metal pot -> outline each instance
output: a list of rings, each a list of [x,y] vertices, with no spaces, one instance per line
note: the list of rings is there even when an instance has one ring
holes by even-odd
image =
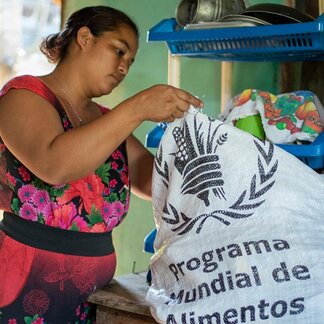
[[[222,17],[231,14],[239,14],[245,9],[245,5],[244,0],[182,0],[176,9],[176,19],[179,25],[184,26],[187,24],[191,24],[201,22],[207,22],[218,21]]]

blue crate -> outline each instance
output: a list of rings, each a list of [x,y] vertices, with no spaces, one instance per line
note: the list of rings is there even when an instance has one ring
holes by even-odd
[[[302,161],[306,164],[313,169],[324,169],[324,130],[312,143],[299,145],[297,144],[276,144],[281,148],[290,153]]]
[[[200,58],[215,59],[225,61],[299,61],[324,60],[324,13],[313,22],[251,27],[239,27],[189,30],[179,26],[174,18],[165,19],[150,29],[147,35],[147,41],[166,41],[170,51],[174,55],[179,55]]]

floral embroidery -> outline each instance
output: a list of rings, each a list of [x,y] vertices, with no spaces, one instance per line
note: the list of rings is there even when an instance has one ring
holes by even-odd
[[[28,220],[36,221],[37,219],[37,211],[35,207],[32,204],[28,203],[24,203],[20,209],[19,212],[19,216]]]
[[[16,184],[16,180],[11,174],[8,173],[6,174],[7,178],[9,187],[10,186],[14,187]]]
[[[0,137],[0,209],[8,211],[28,220],[59,228],[77,231],[97,233],[110,231],[122,221],[128,211],[129,201],[129,185],[126,147],[125,143],[121,144],[111,156],[94,172],[81,179],[69,183],[54,185],[44,182],[18,161],[15,157],[6,147]],[[112,278],[116,264],[114,252],[110,255],[99,257],[70,256],[27,247],[19,253],[15,253],[15,266],[5,264],[5,269],[17,271],[20,267],[26,265],[16,261],[34,257],[31,272],[27,275],[28,267],[22,269],[28,281],[14,302],[0,310],[0,322],[6,324],[45,324],[54,323],[86,324],[95,323],[95,307],[83,301],[76,310],[76,303],[85,299],[96,287],[100,287]],[[73,127],[56,100],[47,99],[56,107],[65,131],[70,131]],[[64,309],[56,301],[61,299],[60,294],[70,297],[66,301]],[[4,233],[0,238],[0,246],[4,237]],[[114,186],[110,187],[111,182]]]
[[[76,181],[72,183],[69,187],[64,193],[62,197],[58,197],[59,204],[64,204],[68,202],[77,197],[79,197],[80,201],[80,208],[84,207],[87,213],[90,213],[93,206],[97,209],[100,209],[103,203],[103,198],[102,194],[104,187],[104,185],[99,177],[95,174],[91,174],[91,175]]]
[[[43,291],[36,289],[34,289],[24,296],[23,303],[24,310],[29,314],[31,315],[38,314],[43,314],[47,312],[49,305],[49,299],[47,295]]]
[[[126,149],[125,142],[94,172],[82,178],[67,184],[55,185],[48,184],[39,179],[15,158],[0,139],[0,179],[6,179],[4,185],[8,186],[13,192],[11,200],[11,211],[25,219],[64,229],[86,232],[101,232],[110,231],[122,221],[128,211],[129,201],[129,182]],[[73,128],[66,115],[61,115],[62,124],[66,132]]]
[[[22,202],[27,202],[31,201],[31,198],[36,190],[36,188],[32,185],[24,185],[18,190],[18,194],[19,198]]]
[[[72,204],[69,204],[58,206],[54,209],[52,214],[47,220],[44,224],[48,225],[65,229],[69,229],[75,216],[77,215],[77,213],[75,205],[71,203]]]
[[[17,323],[16,319],[10,319],[8,322],[8,324],[17,324]]]
[[[30,174],[27,169],[23,166],[22,166],[18,168],[18,171],[21,176],[24,182],[25,181],[30,181]]]

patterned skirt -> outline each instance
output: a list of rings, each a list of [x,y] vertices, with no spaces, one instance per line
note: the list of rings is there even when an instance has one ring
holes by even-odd
[[[100,288],[112,279],[116,264],[116,257],[112,247],[111,253],[104,255],[79,255],[56,252],[34,247],[20,242],[9,236],[7,231],[0,230],[0,323],[9,324],[23,323],[36,324],[95,323],[95,311],[94,306],[87,303],[86,299],[95,289]],[[56,236],[49,239],[55,244],[61,238]]]

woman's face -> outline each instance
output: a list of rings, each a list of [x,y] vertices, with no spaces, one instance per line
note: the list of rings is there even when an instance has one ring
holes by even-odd
[[[121,25],[114,31],[108,31],[97,37],[92,36],[87,47],[87,71],[88,75],[86,77],[90,83],[93,92],[92,95],[94,97],[108,94],[123,81],[128,72],[130,67],[134,61],[138,47],[138,42],[136,34],[131,28],[126,25]]]

